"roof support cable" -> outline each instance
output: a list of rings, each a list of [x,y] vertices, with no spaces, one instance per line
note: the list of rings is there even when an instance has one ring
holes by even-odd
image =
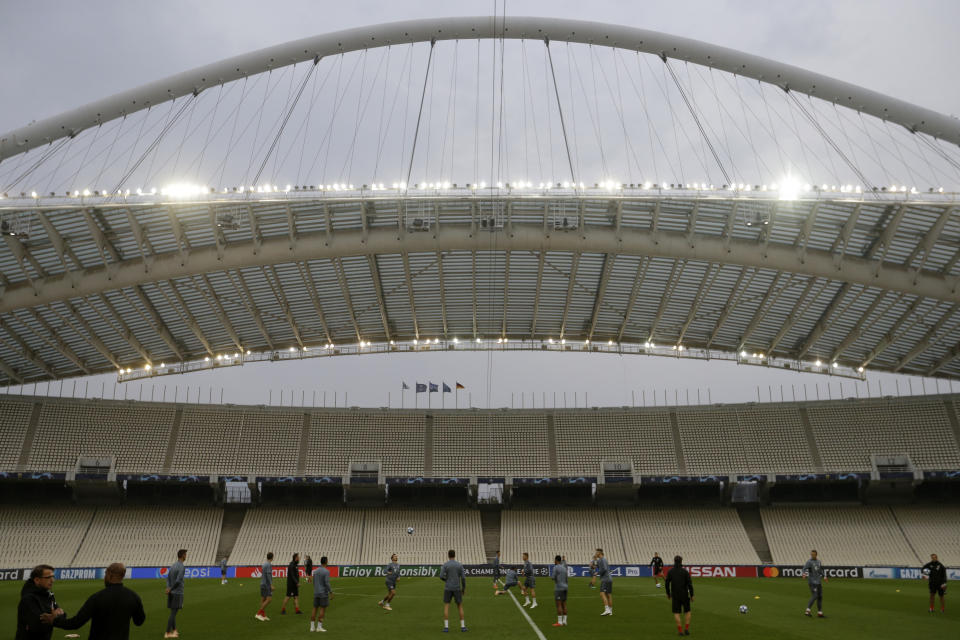
[[[410,181],[417,143],[418,136],[422,117],[425,98],[431,67],[433,54],[436,42],[436,39],[431,39],[430,46],[424,79],[419,109],[412,144],[411,153],[408,165],[405,192],[409,187]]]
[[[681,84],[676,74],[665,56],[661,56],[666,68],[669,72],[681,96],[688,108],[694,121],[727,183],[731,185],[732,181],[717,152],[712,142],[708,136],[695,110]]]
[[[192,102],[196,98],[196,94],[192,94],[183,104],[179,110],[167,123],[151,144],[147,147],[133,166],[128,169],[118,182],[113,191],[115,192],[121,189],[127,181],[143,162],[158,146],[165,136],[173,127]]]
[[[576,189],[577,182],[568,138],[567,131],[560,98],[550,46],[550,41],[547,36],[544,41],[548,55],[550,70],[556,97],[559,116],[561,125],[572,183]]]

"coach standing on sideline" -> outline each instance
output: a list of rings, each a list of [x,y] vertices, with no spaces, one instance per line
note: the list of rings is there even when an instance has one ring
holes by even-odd
[[[58,607],[51,589],[53,584],[55,571],[53,567],[44,563],[33,568],[28,579],[22,587],[20,600],[17,613],[17,625],[15,640],[50,640],[53,631],[52,617],[62,615],[63,611]],[[42,619],[45,614],[51,617],[46,622]]]
[[[666,597],[672,601],[672,608],[679,635],[690,635],[689,629],[691,614],[691,603],[694,598],[694,591],[690,574],[682,565],[682,557],[678,555],[674,559],[674,565],[667,573],[665,581]],[[681,621],[681,614],[685,613],[685,620]]]
[[[187,549],[179,549],[177,553],[177,561],[169,567],[166,580],[167,607],[170,611],[166,631],[163,638],[178,638],[179,634],[176,625],[176,617],[179,610],[183,608],[184,585],[185,569],[184,563],[186,559]]]
[[[126,569],[122,563],[113,563],[107,567],[104,581],[106,587],[90,596],[74,617],[68,619],[62,615],[53,620],[52,614],[46,614],[56,627],[64,629],[78,629],[88,621],[92,619],[89,640],[128,640],[130,619],[139,627],[145,622],[145,614],[140,596],[122,584]]]

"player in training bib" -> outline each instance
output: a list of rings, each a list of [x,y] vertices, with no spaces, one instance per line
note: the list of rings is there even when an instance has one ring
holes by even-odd
[[[601,596],[604,606],[604,611],[600,614],[603,616],[613,616],[612,605],[612,577],[609,569],[609,565],[602,548],[596,549],[596,565],[597,575],[600,579],[600,586]]]
[[[811,558],[805,563],[801,576],[807,579],[811,595],[804,614],[809,617],[811,616],[811,608],[816,601],[818,611],[816,617],[823,618],[822,602],[823,594],[822,582],[826,582],[827,579],[820,561],[816,550],[811,550]]]
[[[555,589],[554,593],[557,612],[557,622],[551,625],[555,627],[565,626],[567,623],[567,606],[568,580],[568,571],[566,562],[564,557],[557,554],[553,567],[551,567],[550,574],[555,583]]]
[[[255,616],[258,621],[268,621],[269,619],[266,615],[265,609],[272,599],[273,586],[272,585],[272,560],[274,556],[273,552],[268,552],[266,557],[267,559],[262,566],[261,571],[260,594],[261,600],[259,609]]]
[[[314,588],[313,608],[311,614],[310,631],[323,632],[327,631],[323,626],[324,619],[326,610],[329,605],[329,601],[333,596],[330,584],[330,573],[327,567],[327,556],[322,556],[320,560],[320,565],[314,572],[312,577]]]
[[[391,562],[385,567],[385,582],[387,590],[387,595],[377,604],[388,611],[392,611],[391,603],[396,593],[396,587],[400,569],[398,562],[398,556],[395,552],[390,558]]]
[[[495,595],[503,595],[507,593],[510,588],[518,586],[518,572],[512,567],[508,566],[505,573],[505,582],[502,590],[495,591]]]
[[[462,603],[465,592],[465,574],[462,564],[455,559],[456,555],[455,550],[451,549],[448,553],[448,560],[441,569],[439,578],[445,582],[443,595],[444,609],[444,623],[443,632],[449,632],[448,618],[449,612],[449,605],[452,600],[456,602],[460,618],[461,632],[469,631],[465,624],[463,605]]]
[[[529,553],[525,552],[522,555],[524,561],[523,574],[525,578],[524,585],[525,602],[522,606],[528,606],[532,609],[538,607],[535,588],[536,582],[535,571],[533,566],[529,559]]]

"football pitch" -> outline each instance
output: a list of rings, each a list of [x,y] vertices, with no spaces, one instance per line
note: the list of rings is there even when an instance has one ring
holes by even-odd
[[[552,580],[538,579],[538,608],[528,612],[529,622],[510,596],[494,597],[491,579],[470,577],[464,602],[468,634],[460,634],[455,608],[451,607],[450,634],[442,634],[442,582],[433,578],[400,579],[392,613],[384,611],[376,604],[385,592],[381,578],[332,578],[334,594],[325,623],[327,636],[347,639],[444,637],[453,634],[510,640],[678,637],[668,602],[662,589],[655,588],[652,579],[622,579],[614,581],[614,616],[602,618],[600,592],[589,588],[587,579],[570,579],[567,628],[551,627],[556,620]],[[802,615],[809,594],[804,579],[708,579],[696,579],[691,636],[715,639],[776,638],[818,639],[960,637],[960,609],[952,609],[949,594],[946,613],[928,613],[926,583],[915,581],[837,579],[826,583],[824,590],[824,620]],[[301,583],[303,616],[293,614],[292,601],[286,615],[280,616],[280,597],[268,605],[269,622],[254,620],[259,600],[257,579],[232,579],[225,586],[215,579],[194,579],[185,584],[185,607],[178,616],[179,635],[184,639],[287,638],[309,633],[309,606],[312,602],[312,584]],[[162,638],[167,618],[163,580],[129,580],[124,583],[141,595],[148,616],[144,626],[132,628],[131,639]],[[75,613],[89,594],[103,587],[100,581],[60,581],[53,586],[58,600],[69,616]],[[0,586],[8,611],[14,614],[22,583],[3,582]],[[85,639],[89,634],[89,624],[77,632],[55,629],[54,640],[75,632]],[[274,579],[276,593],[282,597],[283,579]],[[743,603],[749,607],[747,615],[737,613]]]

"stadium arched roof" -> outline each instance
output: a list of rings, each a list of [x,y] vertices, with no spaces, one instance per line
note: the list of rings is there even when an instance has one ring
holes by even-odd
[[[545,349],[731,358],[743,362],[857,376],[867,369],[956,377],[960,374],[960,223],[955,195],[934,190],[811,187],[792,194],[751,184],[580,184],[573,182],[485,187],[433,183],[394,187],[331,185],[160,193],[6,194],[0,212],[7,215],[0,255],[0,383],[9,384],[120,370],[125,377],[178,372],[245,361],[368,352],[478,349]],[[319,36],[240,56],[162,80],[0,136],[0,160],[50,145],[134,112],[271,69],[373,47],[444,39],[523,38],[604,45],[694,63],[812,96],[902,126],[914,135],[960,145],[960,124],[954,119],[828,77],[725,48],[630,27],[552,19],[514,18],[500,27],[487,17],[400,22]]]

